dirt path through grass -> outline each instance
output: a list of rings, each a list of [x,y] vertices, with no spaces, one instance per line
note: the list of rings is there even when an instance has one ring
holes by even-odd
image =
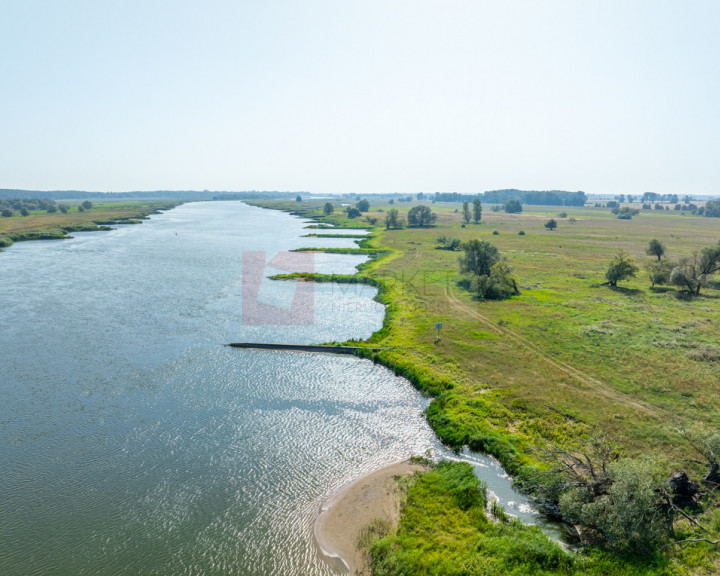
[[[477,320],[497,334],[507,338],[533,352],[549,364],[566,374],[578,380],[609,399],[624,405],[638,410],[654,417],[660,417],[664,411],[660,408],[651,405],[637,399],[632,398],[615,390],[606,384],[586,374],[574,367],[551,356],[525,338],[509,329],[499,326],[488,318],[464,304],[454,294],[451,288],[445,286],[444,291],[449,303],[452,307],[469,315]]]

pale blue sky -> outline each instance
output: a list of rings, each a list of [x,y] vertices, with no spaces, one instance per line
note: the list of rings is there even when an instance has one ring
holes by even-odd
[[[0,188],[120,190],[179,189],[243,190],[250,189],[308,190],[316,193],[451,191],[470,193],[500,188],[585,190],[590,193],[637,193],[720,194],[720,1],[650,0],[345,1],[122,1],[2,0],[0,10]]]

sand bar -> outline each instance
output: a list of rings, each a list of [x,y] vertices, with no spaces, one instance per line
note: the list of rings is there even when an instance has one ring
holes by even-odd
[[[324,504],[314,526],[314,532],[320,555],[331,564],[343,567],[352,575],[369,573],[365,559],[358,549],[357,544],[361,529],[367,526],[377,517],[396,525],[400,509],[400,498],[396,488],[395,477],[410,474],[419,470],[427,470],[424,465],[404,460],[366,475],[343,489]]]

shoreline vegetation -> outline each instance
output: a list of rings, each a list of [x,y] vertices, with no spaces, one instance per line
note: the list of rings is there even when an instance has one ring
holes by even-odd
[[[363,548],[358,544],[364,538],[366,545],[372,530],[388,531],[397,525],[403,499],[403,490],[407,485],[407,479],[417,472],[429,469],[422,461],[416,459],[398,462],[374,471],[345,486],[336,494],[323,504],[314,524],[314,536],[321,556],[330,564],[349,570],[350,574],[369,574],[370,560],[367,547]]]
[[[679,259],[719,241],[712,219],[683,218],[681,212],[645,211],[630,224],[600,207],[548,207],[524,207],[521,214],[488,209],[477,224],[468,224],[454,202],[432,204],[437,217],[428,227],[405,228],[402,218],[416,201],[397,208],[377,200],[364,217],[347,218],[343,213],[323,214],[322,202],[249,201],[253,205],[287,211],[315,222],[311,227],[366,227],[372,234],[361,246],[379,251],[352,276],[335,276],[292,274],[275,278],[327,282],[368,283],[379,289],[376,299],[387,307],[383,327],[366,341],[351,344],[385,349],[363,355],[403,376],[432,399],[425,417],[443,443],[457,451],[464,446],[496,456],[519,487],[553,515],[574,510],[591,509],[586,503],[568,501],[566,494],[584,498],[582,490],[558,492],[571,482],[556,470],[566,455],[570,472],[582,477],[583,469],[571,458],[606,456],[594,462],[609,470],[594,507],[594,518],[608,522],[605,533],[583,528],[582,515],[567,525],[579,534],[578,552],[565,552],[535,528],[511,519],[503,510],[487,511],[481,497],[472,502],[447,495],[472,479],[453,462],[409,481],[398,527],[376,532],[368,546],[372,574],[486,574],[691,575],[717,573],[720,557],[713,541],[720,539],[720,516],[713,483],[702,483],[714,455],[705,449],[717,430],[720,349],[714,354],[720,334],[720,282],[711,277],[702,297],[688,297],[680,288],[654,286],[642,270],[616,287],[603,286],[605,270],[620,247],[639,263],[645,263],[648,241],[659,237]],[[480,301],[461,286],[456,250],[435,248],[438,235],[457,237],[461,243],[476,238],[496,243],[514,269],[520,293],[502,301]],[[627,514],[667,497],[656,524],[623,524]],[[683,503],[667,478],[682,472],[703,487]],[[392,210],[400,220],[399,226],[373,226]],[[558,218],[552,230],[543,225],[550,216]],[[435,322],[443,322],[442,334],[436,334]],[[652,485],[632,484],[653,477]],[[646,535],[657,529],[656,541]]]
[[[11,217],[0,217],[0,251],[16,242],[39,240],[59,240],[72,238],[71,232],[111,231],[114,225],[127,224],[138,224],[154,215],[181,205],[182,200],[166,200],[138,200],[94,202],[67,201],[67,204],[56,204],[49,200],[39,201],[48,204],[42,208],[28,210],[25,216],[19,211]],[[38,202],[33,199],[25,202]]]

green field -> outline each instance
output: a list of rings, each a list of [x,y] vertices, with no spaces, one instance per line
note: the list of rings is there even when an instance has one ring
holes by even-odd
[[[547,442],[577,450],[587,437],[607,436],[621,457],[653,456],[665,474],[683,470],[698,482],[709,468],[678,430],[692,428],[708,433],[717,429],[720,413],[720,287],[716,277],[698,298],[687,298],[674,287],[652,288],[643,264],[650,259],[644,252],[653,237],[665,243],[671,260],[716,244],[720,238],[720,221],[671,211],[643,211],[631,220],[617,220],[607,208],[525,207],[520,215],[484,210],[481,224],[462,227],[461,205],[440,203],[430,206],[439,215],[435,228],[384,230],[384,212],[394,207],[404,215],[412,204],[374,205],[367,216],[379,219],[366,246],[391,252],[377,258],[360,272],[382,285],[380,298],[388,305],[385,327],[370,339],[373,345],[389,348],[375,357],[435,398],[428,411],[428,420],[445,444],[458,448],[464,445],[496,455],[513,475],[524,481],[548,466],[538,461],[537,448]],[[465,241],[476,238],[492,241],[513,266],[521,294],[504,301],[477,301],[458,285],[458,252],[435,249],[439,234]],[[720,567],[718,552],[708,543],[694,543],[688,547],[670,546],[660,553],[606,557],[590,554],[600,563],[558,569],[558,573],[621,574],[681,573],[714,574]],[[698,534],[715,541],[720,535],[720,516],[710,492],[692,514],[699,517],[707,533],[676,521],[674,538]],[[612,288],[603,285],[605,269],[620,247],[626,249],[641,267],[637,277]],[[290,203],[263,203],[323,221],[319,204],[303,202],[301,208]],[[560,226],[548,232],[543,225],[552,216]],[[435,322],[443,322],[440,341],[436,341]],[[452,550],[453,533],[443,535]],[[343,225],[336,211],[332,224]],[[363,224],[364,215],[351,226]]]

